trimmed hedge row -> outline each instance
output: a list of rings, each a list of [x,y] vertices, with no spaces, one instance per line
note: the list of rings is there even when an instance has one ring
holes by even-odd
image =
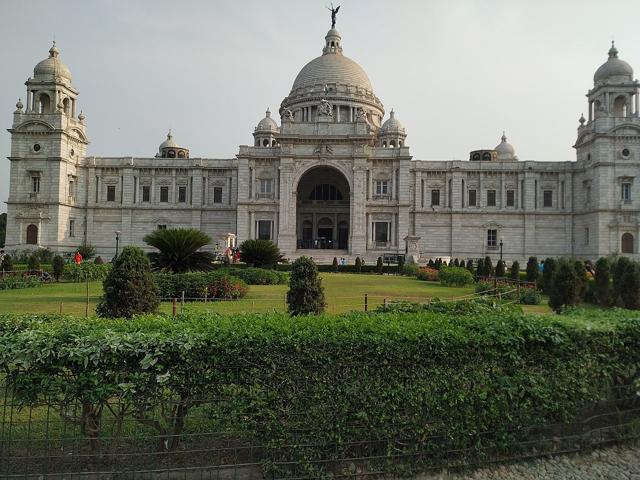
[[[30,276],[14,275],[4,275],[0,280],[0,290],[19,289],[27,288],[38,287],[42,286],[42,281],[38,276],[28,275]]]
[[[288,274],[284,272],[259,268],[250,267],[242,268],[229,267],[217,269],[216,271],[225,274],[237,277],[241,279],[249,285],[265,285],[286,284],[288,281]]]
[[[304,316],[291,320],[286,314],[224,316],[210,314],[179,316],[178,321],[162,316],[139,317],[132,320],[80,319],[51,316],[0,316],[0,367],[16,401],[24,405],[43,405],[51,398],[67,412],[75,411],[69,406],[81,403],[91,422],[86,441],[98,444],[112,433],[100,431],[100,415],[111,415],[103,404],[116,398],[143,435],[158,435],[153,440],[159,449],[177,450],[182,435],[195,428],[200,432],[216,431],[218,419],[225,418],[225,431],[238,432],[234,444],[262,445],[264,475],[324,476],[348,473],[345,464],[321,461],[352,457],[354,443],[371,441],[355,467],[364,472],[380,467],[405,474],[447,460],[447,452],[455,449],[458,461],[481,461],[489,451],[512,452],[526,435],[526,427],[573,420],[582,408],[612,395],[612,388],[623,384],[630,394],[640,360],[640,316],[634,312],[618,311],[547,316],[525,315],[513,309],[485,309],[480,316],[472,306],[467,313],[352,313],[336,317]],[[184,420],[206,407],[195,424]],[[165,411],[177,413],[168,424],[160,415]]]

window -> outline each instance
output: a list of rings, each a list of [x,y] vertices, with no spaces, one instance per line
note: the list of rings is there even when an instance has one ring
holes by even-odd
[[[142,201],[145,202],[150,202],[150,186],[143,186],[142,189]]]
[[[116,188],[114,185],[108,185],[107,188],[107,201],[112,202],[116,201],[115,200]]]
[[[38,176],[32,176],[32,193],[39,193],[40,191],[40,177]]]
[[[272,220],[257,220],[257,238],[263,240],[271,240],[272,236]]]
[[[259,185],[260,191],[259,189],[260,194],[271,194],[272,192],[272,179],[260,179],[259,181]]]
[[[515,205],[515,191],[513,190],[507,190],[506,193],[506,203],[507,207],[514,207]]]
[[[586,198],[586,204],[589,205],[591,204],[591,186],[588,186],[587,185],[585,194]]]
[[[68,191],[69,198],[70,197],[75,197],[75,183],[73,180],[69,180]]]
[[[379,196],[386,195],[384,196],[389,195],[389,188],[388,181],[384,180],[376,180],[375,183],[375,191],[376,195],[381,195]]]
[[[590,233],[589,227],[586,227],[584,230],[584,245],[589,245]]]
[[[389,240],[390,226],[389,222],[374,222],[374,239],[377,244],[387,243]]]
[[[488,229],[487,232],[487,246],[491,248],[493,248],[497,247],[497,230],[495,229]]]
[[[552,197],[553,199],[553,194],[552,190],[544,190],[543,193],[543,207],[551,207],[553,206]]]
[[[496,190],[487,190],[487,206],[496,206]]]
[[[439,189],[435,189],[431,191],[431,205],[434,206],[439,206],[440,204],[440,191]]]
[[[473,207],[477,206],[476,190],[474,189],[472,189],[468,191],[468,204],[471,208],[472,205]]]
[[[186,186],[179,186],[178,189],[178,202],[181,203],[185,203],[186,201],[187,194],[187,190]]]
[[[36,245],[38,242],[38,227],[33,224],[29,224],[31,225],[27,226],[26,233],[26,242],[27,244]]]
[[[626,182],[621,184],[621,197],[624,202],[630,202],[631,198],[631,184]]]
[[[624,233],[621,238],[621,249],[622,253],[634,253],[634,239],[632,234],[630,233]]]
[[[165,224],[158,224],[157,226],[157,230],[165,230],[167,229],[167,225]]]
[[[168,202],[169,196],[169,187],[167,186],[161,186],[160,189],[160,202]]]
[[[213,187],[213,203],[222,203],[223,191],[222,187]]]
[[[69,237],[75,237],[75,221],[74,219],[70,219],[69,222]]]

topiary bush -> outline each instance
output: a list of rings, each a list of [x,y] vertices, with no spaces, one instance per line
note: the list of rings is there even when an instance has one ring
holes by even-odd
[[[506,276],[506,268],[505,263],[503,260],[499,260],[496,266],[495,272],[495,276],[498,278],[502,278]]]
[[[538,261],[536,257],[529,257],[526,267],[526,280],[530,282],[536,282],[539,274]]]
[[[485,276],[493,276],[494,272],[492,261],[490,256],[485,256],[484,261],[484,272]]]
[[[514,261],[511,266],[510,271],[510,278],[515,280],[519,280],[520,266],[518,261]]]
[[[323,313],[326,306],[324,291],[316,265],[310,258],[304,256],[294,260],[289,282],[289,290],[286,297],[290,316],[296,316]]]
[[[355,265],[356,273],[361,273],[362,271],[362,261],[360,257],[358,255],[355,260]]]
[[[383,260],[381,256],[379,256],[377,260],[376,267],[378,275],[379,274],[383,274],[384,268]]]
[[[438,277],[441,284],[447,286],[463,286],[473,284],[474,279],[470,272],[464,268],[452,266],[442,267],[439,272]]]
[[[40,256],[35,253],[30,256],[28,260],[27,267],[29,271],[35,271],[40,270],[41,266],[40,260]]]
[[[637,263],[625,257],[619,257],[615,265],[614,272],[614,288],[615,292],[618,297],[621,304],[624,308],[636,310],[640,308],[640,265]]]
[[[472,259],[468,259],[466,263],[466,267],[469,272],[472,273],[473,276],[474,272],[474,264]]]
[[[97,315],[103,317],[119,317],[130,318],[135,315],[139,314],[156,312],[159,306],[158,289],[153,276],[149,259],[140,248],[132,246],[126,246],[115,260],[107,276],[103,282],[104,295],[96,310]]]
[[[338,272],[339,266],[338,262],[337,257],[334,257],[333,260],[332,264],[333,272],[336,273]]]
[[[612,289],[610,279],[610,263],[608,259],[604,257],[602,257],[597,260],[595,267],[595,273],[594,277],[595,283],[595,294],[598,304],[604,307],[608,307],[614,303],[612,297]]]
[[[280,250],[275,243],[269,240],[253,239],[245,240],[240,246],[240,251],[241,261],[254,267],[261,268],[274,268],[277,264],[281,256]]]
[[[551,308],[557,312],[562,311],[565,307],[579,304],[581,300],[580,293],[580,281],[577,274],[575,266],[575,262],[569,259],[563,258],[558,261],[556,270],[551,280],[551,285],[549,291],[549,304]]]
[[[485,272],[484,264],[484,260],[485,259],[481,258],[477,260],[476,276],[478,277],[482,277],[487,276]]]
[[[63,257],[59,255],[55,255],[52,261],[52,270],[53,276],[57,282],[62,276],[64,271],[65,263]]]

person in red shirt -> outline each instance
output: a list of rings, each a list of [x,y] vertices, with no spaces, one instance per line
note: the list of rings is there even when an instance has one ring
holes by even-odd
[[[75,253],[74,260],[77,265],[81,264],[83,259],[83,258],[79,251]]]

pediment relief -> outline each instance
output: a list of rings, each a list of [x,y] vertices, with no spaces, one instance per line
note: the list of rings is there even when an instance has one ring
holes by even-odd
[[[107,185],[116,185],[119,183],[120,179],[115,177],[106,177],[105,179],[104,177],[103,183]]]
[[[37,120],[33,120],[25,123],[21,125],[17,128],[17,131],[35,133],[39,132],[44,133],[48,133],[54,130],[52,126],[44,121]]]
[[[160,185],[165,186],[170,185],[172,184],[172,180],[168,178],[162,178],[157,181],[157,183]]]
[[[74,128],[67,132],[67,134],[74,138],[75,138],[83,142],[87,142],[87,138],[81,130]]]
[[[225,186],[226,182],[223,180],[212,180],[208,183],[212,186]]]
[[[496,222],[492,222],[494,221],[483,224],[482,227],[485,229],[502,229],[502,225]]]

